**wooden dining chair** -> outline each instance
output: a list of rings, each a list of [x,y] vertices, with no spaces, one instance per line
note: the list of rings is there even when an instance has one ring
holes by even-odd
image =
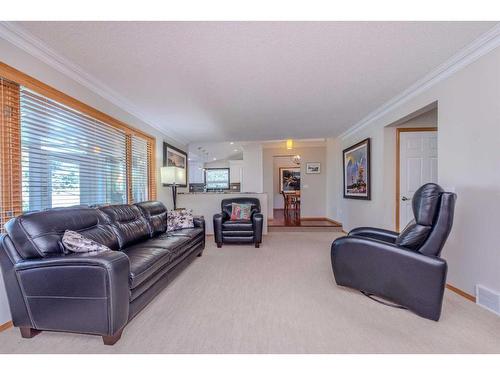
[[[284,213],[286,214],[288,212],[290,205],[288,194],[283,191],[280,193],[282,193],[284,201]]]

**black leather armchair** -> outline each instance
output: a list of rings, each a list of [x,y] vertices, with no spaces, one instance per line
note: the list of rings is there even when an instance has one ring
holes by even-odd
[[[221,203],[221,213],[214,215],[213,220],[214,234],[216,245],[220,248],[223,243],[254,243],[257,249],[262,241],[263,223],[263,214],[261,213],[260,202],[257,198],[240,198],[223,199]],[[230,220],[232,207],[232,203],[247,204],[251,204],[251,220]]]
[[[440,258],[441,251],[452,227],[456,194],[446,192],[438,185],[429,183],[424,185],[415,192],[412,205],[415,218],[401,233],[375,228],[364,227],[353,229],[349,234],[334,241],[331,248],[331,259],[336,284],[360,290],[367,295],[375,295],[394,302],[400,306],[408,309],[425,318],[439,320],[446,281],[447,267],[446,261]]]

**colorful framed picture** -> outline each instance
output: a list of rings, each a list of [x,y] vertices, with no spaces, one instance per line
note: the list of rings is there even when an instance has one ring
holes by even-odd
[[[180,168],[185,169],[184,178],[184,182],[176,186],[183,187],[187,187],[188,166],[187,159],[187,153],[165,142],[163,144],[163,166],[172,166]]]
[[[291,192],[300,191],[300,167],[292,167],[290,168],[279,168],[280,184],[280,192]]]
[[[343,176],[344,198],[369,200],[371,199],[370,164],[370,137],[344,150],[343,151]]]
[[[320,174],[321,172],[321,166],[320,162],[307,162],[306,165],[306,174]]]

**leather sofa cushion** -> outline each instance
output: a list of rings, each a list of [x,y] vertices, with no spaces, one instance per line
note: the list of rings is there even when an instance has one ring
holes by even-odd
[[[229,220],[222,223],[222,231],[252,231],[253,229],[253,225],[252,221],[248,220]]]
[[[185,236],[172,236],[166,234],[159,236],[152,239],[150,239],[138,245],[144,245],[150,247],[159,247],[174,251],[176,249],[185,245],[190,239],[189,237]]]
[[[224,238],[229,237],[252,237],[253,239],[254,233],[252,230],[246,231],[238,230],[234,231],[224,230],[223,232],[223,236]]]
[[[432,229],[430,226],[426,226],[415,223],[415,221],[411,221],[405,228],[397,238],[396,241],[396,245],[400,246],[405,247],[412,250],[418,250],[423,244],[429,235]]]
[[[137,206],[124,204],[125,205],[112,205],[99,208],[108,218],[119,240],[120,250],[135,243],[141,242],[150,237],[150,232],[148,224],[146,220],[142,215],[141,212]]]
[[[194,228],[187,228],[169,232],[169,235],[174,236],[185,236],[191,239],[195,238],[197,236],[203,235],[203,228],[196,227]]]
[[[167,209],[163,203],[158,201],[148,201],[135,204],[141,211],[143,215],[146,219],[148,223],[151,237],[163,233],[167,230]]]
[[[63,253],[62,237],[66,229],[76,231],[85,237],[108,247],[113,250],[117,250],[119,245],[117,236],[101,212],[93,208],[78,206],[80,207],[59,208],[36,212],[29,213],[21,215],[9,221],[6,225],[6,230],[13,242],[20,256],[24,259],[38,258]]]
[[[122,251],[129,257],[130,263],[130,288],[133,289],[149,278],[162,268],[166,266],[184,253],[189,248],[190,238],[185,236],[168,236],[164,235],[130,246]]]
[[[136,245],[122,251],[129,257],[130,266],[129,287],[131,289],[135,288],[154,274],[168,263],[173,257],[173,253],[167,249],[156,247],[148,247],[145,245]]]

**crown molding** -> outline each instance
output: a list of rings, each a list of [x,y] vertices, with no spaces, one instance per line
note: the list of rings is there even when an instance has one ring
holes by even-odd
[[[463,68],[500,46],[500,23],[499,23],[457,53],[445,62],[403,91],[372,112],[348,129],[339,135],[340,139],[345,139],[360,130],[366,127],[376,120],[394,109],[444,80]]]
[[[63,74],[72,80],[77,82],[99,96],[115,105],[119,108],[160,132],[166,136],[183,145],[187,145],[189,141],[175,132],[169,131],[169,134],[162,128],[146,120],[146,116],[135,105],[105,84],[87,72],[78,65],[59,54],[33,35],[14,23],[9,21],[0,21],[0,38],[2,38]]]

